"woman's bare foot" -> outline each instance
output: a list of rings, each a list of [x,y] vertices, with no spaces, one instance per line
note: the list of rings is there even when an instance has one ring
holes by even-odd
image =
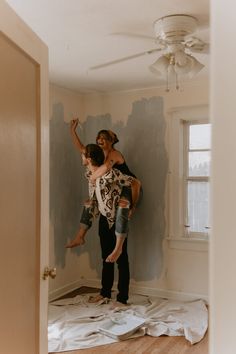
[[[122,249],[114,249],[112,253],[107,257],[106,262],[110,262],[112,263],[116,262],[120,255],[121,255],[122,251]]]
[[[76,237],[76,238],[68,243],[65,247],[68,248],[73,248],[84,244],[85,242],[84,237]]]
[[[84,228],[80,227],[76,235],[77,236],[64,247],[69,248],[73,248],[77,246],[83,245],[85,242],[85,238],[87,230],[88,229]]]

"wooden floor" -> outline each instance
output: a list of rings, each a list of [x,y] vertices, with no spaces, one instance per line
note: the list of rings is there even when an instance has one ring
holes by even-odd
[[[146,336],[135,339],[131,339],[107,345],[99,346],[93,348],[76,350],[75,351],[63,352],[63,354],[208,354],[208,332],[200,343],[192,345],[183,337],[170,337],[166,336],[156,337]],[[98,289],[97,289],[83,287],[79,289],[63,297],[63,298],[75,296],[82,293],[91,292],[98,292]]]

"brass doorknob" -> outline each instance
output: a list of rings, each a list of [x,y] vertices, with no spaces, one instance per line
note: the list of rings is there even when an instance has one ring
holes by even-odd
[[[49,267],[45,267],[43,275],[43,279],[45,280],[50,276],[53,280],[56,276],[56,268],[52,268],[50,269]]]

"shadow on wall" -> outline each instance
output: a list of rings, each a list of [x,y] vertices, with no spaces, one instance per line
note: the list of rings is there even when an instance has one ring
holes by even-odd
[[[143,198],[130,224],[129,243],[129,252],[132,278],[137,281],[151,280],[159,277],[162,271],[163,262],[162,245],[162,240],[165,234],[165,188],[167,177],[168,161],[165,146],[165,135],[166,125],[163,112],[163,99],[159,97],[153,97],[149,99],[142,99],[133,103],[132,111],[125,126],[123,122],[113,124],[110,114],[94,117],[88,116],[82,127],[78,127],[78,134],[84,144],[95,142],[97,132],[102,129],[110,129],[116,132],[120,141],[115,147],[122,152],[131,171],[141,180],[143,188]],[[53,106],[53,115],[50,128],[50,139],[51,149],[50,154],[51,162],[50,171],[51,221],[54,227],[55,261],[57,265],[65,266],[65,255],[67,251],[64,247],[69,237],[73,238],[77,229],[83,201],[87,196],[87,182],[84,176],[84,169],[81,165],[80,156],[73,145],[71,139],[68,124],[63,121],[64,115],[62,104],[58,104]],[[88,233],[85,246],[72,250],[77,253],[88,252],[92,269],[96,269],[100,276],[101,262],[99,239],[97,233],[98,229],[97,222]]]

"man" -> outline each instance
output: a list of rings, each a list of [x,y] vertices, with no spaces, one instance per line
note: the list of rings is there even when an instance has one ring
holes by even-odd
[[[128,220],[138,200],[141,183],[133,177],[124,175],[116,169],[111,169],[104,175],[96,179],[95,185],[89,181],[89,192],[90,198],[85,205],[80,222],[80,227],[75,239],[68,243],[66,247],[71,248],[84,244],[85,235],[92,224],[92,219],[100,213],[99,226],[99,234],[103,260],[102,279],[102,288],[99,296],[96,300],[98,301],[104,298],[110,298],[114,279],[114,262],[117,262],[119,274],[118,279],[118,290],[117,301],[126,304],[128,299],[129,277],[129,266],[127,248]],[[83,163],[88,169],[87,176],[88,178],[104,163],[104,154],[102,149],[96,144],[90,144],[85,147],[85,151],[82,155]],[[132,205],[130,205],[129,198],[121,197],[121,192],[123,187],[127,187],[127,193],[132,193]]]

